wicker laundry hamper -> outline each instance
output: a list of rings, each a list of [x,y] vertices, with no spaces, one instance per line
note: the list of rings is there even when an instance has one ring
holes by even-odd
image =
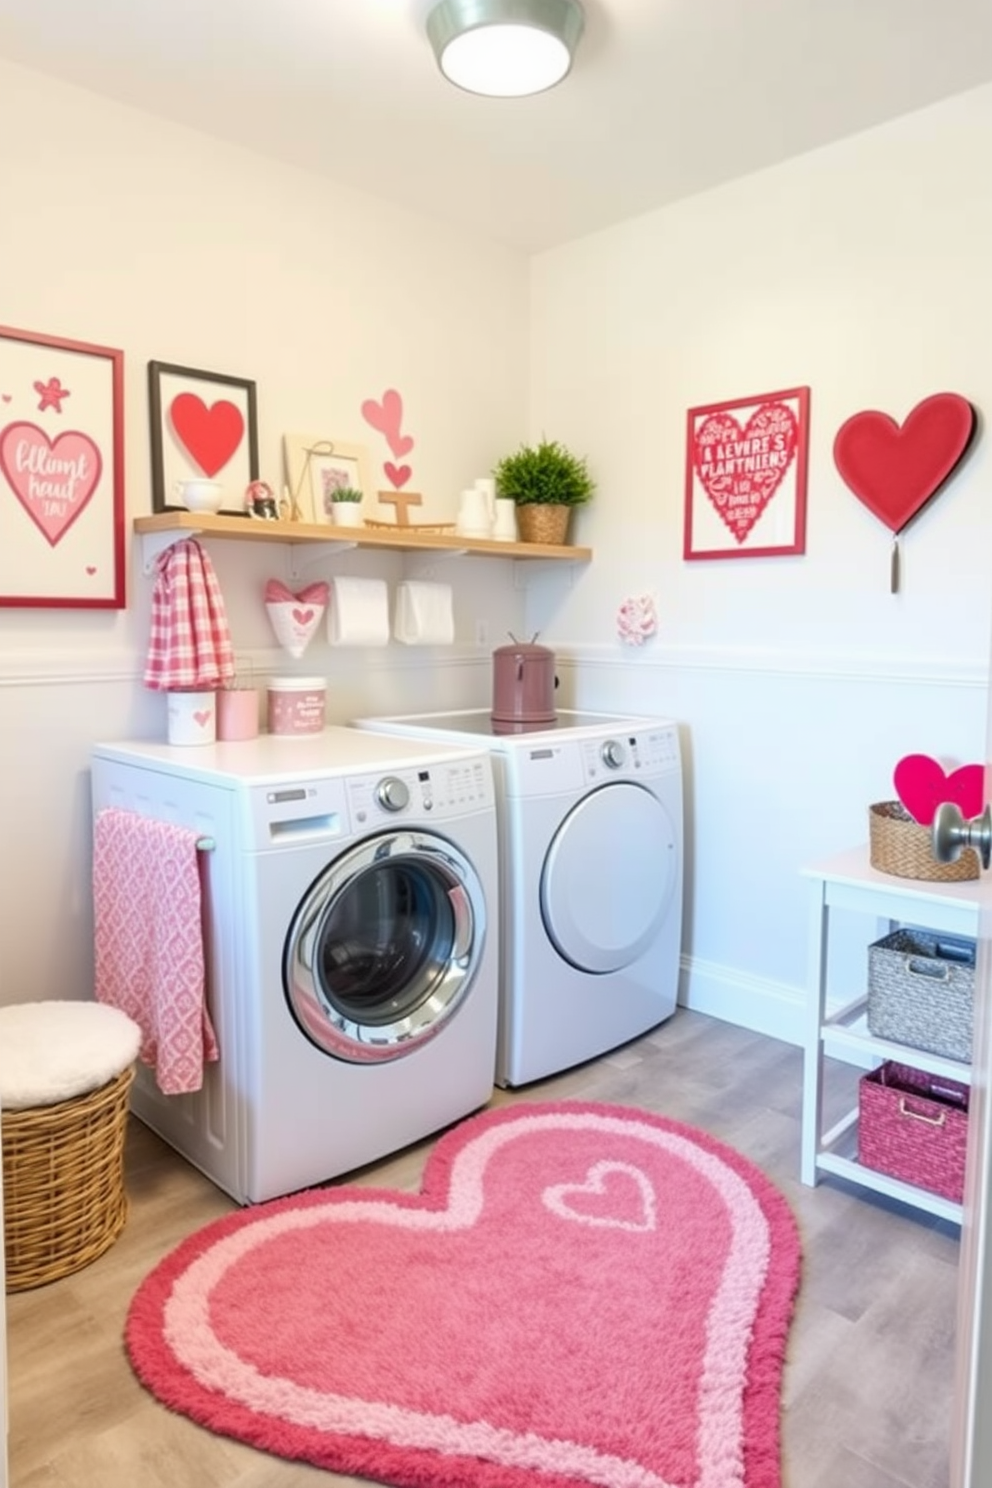
[[[118,1010],[93,1003],[47,1001],[0,1008],[0,1106],[2,1110],[2,1139],[6,1289],[11,1293],[39,1286],[82,1269],[109,1248],[125,1226],[127,1211],[123,1158],[129,1096],[141,1035],[136,1023]]]

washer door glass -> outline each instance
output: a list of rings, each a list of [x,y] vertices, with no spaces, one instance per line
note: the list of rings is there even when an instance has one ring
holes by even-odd
[[[580,971],[603,974],[619,971],[639,959],[651,947],[672,908],[679,876],[676,828],[667,810],[652,792],[640,785],[620,782],[606,785],[584,797],[560,824],[546,855],[541,875],[540,900],[544,926],[558,953]]]
[[[482,886],[471,864],[450,842],[427,833],[406,832],[370,838],[335,860],[315,881],[300,904],[288,932],[284,956],[284,983],[289,1005],[302,1030],[322,1051],[352,1062],[370,1063],[396,1059],[434,1037],[458,1008],[472,984],[481,957],[485,934],[485,907]]]

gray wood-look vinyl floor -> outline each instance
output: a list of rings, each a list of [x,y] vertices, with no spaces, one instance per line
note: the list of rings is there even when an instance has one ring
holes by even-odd
[[[789,1342],[783,1401],[783,1483],[786,1488],[947,1488],[959,1239],[957,1228],[833,1179],[807,1189],[798,1181],[802,1060],[799,1049],[681,1009],[660,1029],[610,1055],[520,1091],[494,1093],[493,1104],[578,1097],[639,1107],[694,1124],[745,1153],[774,1179],[793,1207],[803,1237],[803,1280]],[[234,1207],[231,1201],[137,1121],[132,1120],[126,1159],[131,1212],[125,1232],[106,1255],[73,1277],[8,1298],[11,1488],[292,1488],[360,1482],[268,1456],[208,1432],[162,1406],[136,1382],[123,1351],[122,1328],[129,1300],[146,1273],[187,1234]],[[416,1189],[429,1140],[342,1181]],[[834,1100],[845,1104],[857,1072],[833,1069]]]

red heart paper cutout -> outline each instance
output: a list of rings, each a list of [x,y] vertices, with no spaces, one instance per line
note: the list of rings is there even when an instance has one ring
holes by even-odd
[[[394,488],[399,489],[403,487],[411,477],[412,469],[407,465],[397,466],[388,460],[383,467],[385,474]]]
[[[977,816],[982,812],[985,796],[985,767],[980,764],[964,765],[947,774],[937,760],[921,754],[903,757],[896,765],[893,778],[897,796],[904,807],[918,824],[929,827],[932,823],[938,806],[945,801],[957,804],[966,820]]]
[[[769,403],[758,408],[743,428],[732,414],[725,412],[709,414],[694,435],[693,460],[695,472],[716,512],[739,543],[744,542],[782,482],[795,456],[798,439],[798,427],[793,411],[784,403]]]
[[[898,534],[941,487],[967,451],[977,422],[974,408],[965,398],[953,393],[939,393],[920,401],[900,426],[890,415],[870,409],[848,418],[835,435],[833,454],[838,471],[855,496],[892,531]]]
[[[207,477],[212,477],[222,469],[236,452],[244,435],[245,425],[241,411],[228,400],[219,400],[209,407],[196,394],[185,392],[176,396],[170,406],[172,426],[177,438],[192,459]]]
[[[78,431],[66,431],[52,441],[44,430],[29,422],[14,422],[0,433],[0,469],[30,519],[53,548],[81,515],[91,498],[102,473],[102,460],[98,447],[88,435]]]
[[[402,420],[402,400],[397,390],[389,389],[384,394],[380,404],[371,399],[364,401],[361,407],[363,417],[370,426],[383,434],[392,454],[398,459],[409,453],[414,447],[414,439],[401,435],[400,431]]]
[[[800,1261],[796,1224],[782,1196],[753,1164],[701,1131],[629,1108],[568,1103],[488,1111],[444,1135],[429,1160],[421,1195],[348,1185],[316,1190],[225,1217],[188,1239],[143,1282],[130,1307],[125,1338],[132,1365],[147,1387],[175,1409],[224,1433],[334,1471],[386,1482],[484,1488],[513,1484],[710,1485],[772,1488],[778,1477],[779,1379]],[[578,1202],[579,1196],[606,1196],[591,1215]]]
[[[96,574],[97,570],[95,566],[87,565],[86,570],[87,575],[92,576]]]

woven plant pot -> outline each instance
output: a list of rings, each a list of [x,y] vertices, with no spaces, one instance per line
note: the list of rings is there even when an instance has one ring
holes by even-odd
[[[966,848],[955,862],[939,863],[932,854],[930,829],[917,823],[898,801],[871,804],[869,811],[870,843],[870,864],[876,870],[907,879],[946,882],[958,882],[978,879],[980,870],[977,852]]]
[[[562,545],[566,544],[571,507],[567,505],[532,503],[517,506],[517,513],[520,541],[552,545]]]

